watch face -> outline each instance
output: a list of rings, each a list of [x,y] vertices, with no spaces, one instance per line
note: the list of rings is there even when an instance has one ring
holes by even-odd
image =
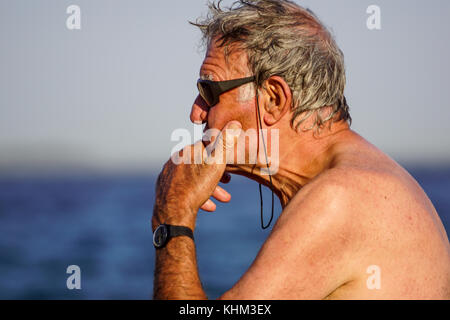
[[[166,225],[162,224],[163,225],[158,226],[153,235],[153,243],[156,248],[160,248],[164,246],[166,242],[168,235],[168,231]]]

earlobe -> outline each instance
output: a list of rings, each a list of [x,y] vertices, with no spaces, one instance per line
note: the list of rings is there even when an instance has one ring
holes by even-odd
[[[265,125],[269,127],[274,125],[274,124],[278,122],[278,120],[274,118],[272,114],[267,112],[266,112],[263,117],[263,118]]]
[[[269,127],[272,126],[278,122],[280,114],[279,113],[278,106],[276,103],[277,98],[273,94],[269,93],[268,101],[267,102],[264,109],[265,113],[264,112],[263,118],[265,125]]]

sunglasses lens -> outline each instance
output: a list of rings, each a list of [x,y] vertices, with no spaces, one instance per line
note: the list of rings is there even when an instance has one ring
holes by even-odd
[[[214,102],[214,99],[210,86],[206,83],[197,82],[199,83],[197,84],[199,92],[201,96],[204,100],[209,106],[212,106]]]

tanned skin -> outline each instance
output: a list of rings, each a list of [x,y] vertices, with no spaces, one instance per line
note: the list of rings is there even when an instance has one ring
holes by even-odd
[[[282,77],[272,76],[266,82],[259,95],[263,128],[279,130],[279,170],[273,177],[273,188],[281,202],[283,210],[268,238],[250,267],[237,283],[219,298],[224,299],[450,299],[450,246],[446,232],[433,205],[419,185],[401,166],[349,128],[345,121],[331,122],[318,133],[313,130],[304,131],[294,129],[290,123],[292,116],[292,93]],[[194,230],[199,209],[214,211],[215,206],[210,197],[223,202],[229,201],[231,196],[217,184],[229,180],[229,173],[236,173],[268,185],[268,177],[257,173],[252,165],[232,165],[218,164],[176,165],[169,159],[159,177],[152,224],[154,231],[160,223],[185,226]],[[166,247],[156,250],[156,264],[154,290],[154,299],[207,299],[198,274],[194,241],[187,237],[177,237],[170,240]],[[257,129],[256,102],[254,98],[242,102],[237,88],[221,95],[219,104],[210,109],[199,96],[194,102],[191,113],[191,120],[225,132],[226,128]],[[235,50],[227,64],[222,50],[213,43],[209,47],[200,72],[201,76],[209,76],[218,81],[245,77],[252,74],[247,67],[247,56],[243,51]],[[378,266],[381,271],[381,289],[371,289],[367,286],[368,266]],[[217,138],[218,146],[227,152],[238,142],[241,137],[230,139],[224,133]],[[304,127],[310,126],[315,117],[310,117]]]

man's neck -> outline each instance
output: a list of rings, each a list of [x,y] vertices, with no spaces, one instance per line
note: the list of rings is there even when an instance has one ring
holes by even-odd
[[[280,139],[279,150],[279,163],[277,172],[271,176],[272,180],[273,190],[280,200],[283,209],[301,188],[307,184],[322,172],[333,166],[339,153],[338,145],[343,135],[351,134],[347,123],[334,123],[331,128],[325,128],[318,134],[311,130],[297,133],[288,140],[284,134],[283,142]],[[265,168],[265,164],[260,164],[256,166],[252,165],[236,166],[228,167],[227,171],[233,173],[245,176],[271,188],[270,176],[261,174],[260,168]],[[283,136],[281,132],[279,136]],[[258,152],[265,152],[261,150]]]

